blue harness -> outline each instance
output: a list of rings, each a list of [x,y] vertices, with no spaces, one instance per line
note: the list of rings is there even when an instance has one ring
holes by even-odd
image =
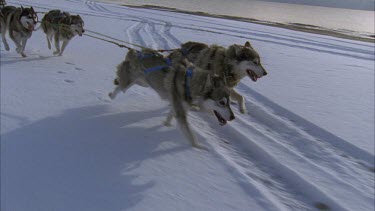
[[[156,66],[150,68],[146,68],[144,71],[145,74],[152,73],[150,72],[158,71],[170,66],[171,64],[171,60],[169,58],[165,58],[167,59],[164,59],[166,63],[166,65],[162,65]],[[140,60],[146,59],[149,58],[155,57],[156,55],[152,53],[145,54],[139,51],[137,51],[137,55]]]
[[[193,73],[194,67],[188,67],[186,72],[184,81],[185,83],[185,96],[187,100],[191,100],[190,83],[189,77],[191,79],[193,75]],[[169,58],[165,58],[166,65],[162,65],[156,66],[150,68],[146,68],[144,71],[145,74],[151,73],[151,72],[163,70],[163,69],[168,67],[171,66],[172,62]],[[157,56],[153,53],[151,53],[145,54],[139,51],[137,51],[137,55],[140,60],[141,60],[154,57]]]

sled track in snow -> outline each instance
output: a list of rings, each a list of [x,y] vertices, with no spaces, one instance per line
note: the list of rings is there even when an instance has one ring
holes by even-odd
[[[196,130],[199,134],[199,141],[205,140],[218,156],[225,161],[229,172],[231,172],[239,184],[249,196],[253,197],[256,191],[263,198],[265,198],[269,201],[260,201],[259,204],[266,203],[274,205],[277,209],[284,208],[281,210],[312,210],[311,199],[292,183],[288,180],[284,178],[286,176],[275,167],[275,163],[261,151],[257,145],[253,146],[254,142],[249,142],[249,138],[238,132],[228,125],[222,127],[217,124],[213,117],[208,117],[204,120],[193,113],[191,120],[195,125],[199,122],[206,122],[199,125],[200,130]]]
[[[249,113],[256,118],[263,118],[254,111],[261,106],[265,106],[269,108],[279,116],[292,122],[298,122],[298,130],[302,131],[307,134],[311,136],[311,140],[321,142],[325,142],[324,149],[328,144],[336,153],[336,154],[342,157],[350,157],[358,160],[355,161],[362,165],[364,164],[371,168],[375,166],[374,156],[367,152],[353,145],[342,139],[323,129],[304,119],[271,101],[247,86],[240,82],[238,88],[244,95],[246,100]],[[274,126],[275,122],[264,119],[264,124],[270,127]],[[259,105],[255,105],[248,99],[252,99],[256,102],[259,102]],[[288,130],[288,127],[284,128]],[[278,122],[277,120],[274,121]]]
[[[92,10],[96,12],[101,12],[108,15],[120,18],[124,17],[128,17],[136,19],[143,23],[142,29],[136,28],[135,29],[133,24],[128,31],[126,29],[127,35],[134,36],[138,36],[141,43],[144,43],[143,46],[155,49],[170,49],[175,47],[181,43],[176,37],[171,34],[170,30],[172,26],[171,22],[162,21],[154,19],[148,19],[139,17],[132,15],[125,15],[122,13],[112,11],[108,9],[102,5],[95,2],[90,1],[86,1],[85,4]],[[148,34],[149,38],[152,40],[152,44],[145,45],[144,38],[139,37],[143,35],[139,32],[142,30]],[[159,30],[157,30],[156,25],[163,27]],[[156,20],[158,23],[153,22],[149,20]],[[135,40],[135,38],[130,38],[129,36],[129,40]],[[134,32],[130,32],[131,30],[135,30]],[[121,9],[125,9],[122,6]]]
[[[340,193],[354,196],[358,194],[371,201],[371,196],[365,194],[370,192],[371,187],[365,186],[371,183],[371,172],[362,169],[360,179],[352,183],[359,186],[354,187],[349,183],[350,179],[355,179],[354,176],[358,169],[349,169],[354,175],[345,174],[345,170],[337,170],[343,175],[333,175],[331,171],[336,171],[335,167],[330,168],[322,166],[310,157],[305,157],[304,152],[295,151],[293,144],[286,145],[280,141],[281,137],[275,138],[271,135],[276,131],[269,132],[270,128],[264,128],[264,125],[256,119],[249,123],[242,120],[239,116],[236,121],[226,126],[226,128],[212,129],[209,134],[201,134],[214,149],[223,159],[227,160],[228,164],[242,175],[246,179],[250,179],[249,184],[254,185],[254,179],[256,182],[256,186],[263,186],[267,191],[263,193],[265,197],[269,197],[268,194],[272,193],[274,200],[277,199],[279,203],[284,204],[290,210],[305,210],[307,206],[311,208],[317,203],[322,203],[327,205],[334,210],[346,210],[347,205],[338,204],[323,184],[338,184],[340,188],[345,187]],[[215,135],[217,140],[223,140],[226,144],[220,147],[220,142],[215,141]],[[366,181],[361,181],[363,173],[368,174]],[[218,128],[217,124],[210,122],[211,128]],[[323,179],[324,181],[316,181],[317,178]],[[337,178],[337,176],[345,177],[343,179]],[[252,136],[245,135],[250,133]],[[357,187],[365,188],[362,190]],[[258,188],[259,190],[263,190],[263,188]]]
[[[297,210],[306,209],[306,206],[311,208],[317,203],[324,203],[334,210],[352,210],[350,202],[342,204],[331,196],[338,196],[342,199],[347,197],[352,198],[367,206],[371,204],[374,187],[373,156],[351,145],[320,128],[312,127],[308,121],[295,118],[296,115],[272,102],[264,100],[261,95],[254,97],[254,91],[243,85],[239,85],[244,94],[250,115],[236,114],[236,119],[224,127],[218,127],[213,120],[208,120],[210,127],[199,132],[223,159],[227,160],[229,165],[245,177],[257,181],[258,185],[263,185],[281,203],[290,209]],[[194,121],[205,121],[193,114]],[[222,140],[225,144],[221,144],[216,140]],[[324,184],[331,184],[327,188]],[[299,123],[303,125],[294,125]]]

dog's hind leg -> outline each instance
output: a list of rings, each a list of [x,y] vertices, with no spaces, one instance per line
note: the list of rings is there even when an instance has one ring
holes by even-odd
[[[239,94],[236,90],[232,89],[230,94],[230,98],[235,101],[237,101],[239,104],[239,108],[240,112],[244,114],[245,112],[246,114],[245,100],[243,96]]]
[[[125,93],[130,87],[136,83],[136,79],[132,79],[131,76],[130,70],[130,66],[128,61],[125,61],[118,66],[117,77],[114,82],[114,83],[116,86],[114,90],[108,94],[111,99],[114,99],[117,95],[117,94],[121,92],[121,91]]]
[[[6,51],[9,51],[10,49],[5,37],[6,32],[6,28],[5,21],[2,21],[1,26],[1,31],[2,41],[4,45]]]

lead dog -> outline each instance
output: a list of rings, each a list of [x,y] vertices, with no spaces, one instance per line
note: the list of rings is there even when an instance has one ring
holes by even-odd
[[[234,119],[234,115],[230,107],[230,99],[229,101],[230,90],[225,85],[223,80],[200,68],[193,66],[183,55],[179,50],[172,53],[166,58],[153,50],[145,49],[140,52],[135,50],[129,50],[124,61],[117,67],[117,77],[114,82],[116,86],[113,92],[109,93],[110,98],[114,99],[119,92],[124,92],[135,84],[143,86],[149,86],[155,90],[163,100],[169,101],[172,108],[168,115],[165,125],[169,125],[172,118],[175,117],[179,125],[183,132],[194,147],[200,147],[197,142],[195,136],[190,128],[187,119],[187,113],[193,102],[198,104],[203,111],[213,111],[221,125],[227,124],[226,122]]]
[[[84,22],[79,15],[71,15],[67,12],[63,12],[59,10],[51,10],[44,16],[42,20],[41,27],[46,35],[47,42],[48,44],[48,48],[51,49],[51,43],[53,38],[56,50],[53,54],[61,56],[69,42],[73,37],[77,35],[81,36],[86,31],[82,28],[84,27]],[[62,41],[62,45],[60,50],[60,41]]]
[[[227,48],[215,45],[209,46],[205,44],[196,42],[188,42],[181,45],[181,49],[185,56],[197,66],[212,72],[212,73],[220,76],[226,81],[226,85],[231,89],[231,99],[238,102],[241,113],[245,113],[246,111],[244,101],[244,97],[237,92],[234,88],[240,81],[244,77],[248,76],[251,80],[255,82],[263,76],[267,75],[267,72],[261,64],[261,60],[259,55],[249,42],[247,42],[243,45],[232,45]]]
[[[37,23],[37,17],[36,13],[32,7],[28,8],[24,8],[22,7],[18,8],[13,6],[6,6],[1,9],[0,22],[1,31],[2,37],[2,41],[6,50],[8,51],[10,50],[9,46],[5,37],[6,32],[9,31],[9,36],[15,44],[17,53],[21,54],[22,57],[27,57],[24,53],[25,48],[27,41],[32,35],[32,33]]]

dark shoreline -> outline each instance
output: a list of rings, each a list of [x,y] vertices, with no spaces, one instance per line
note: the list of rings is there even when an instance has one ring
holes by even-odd
[[[120,4],[127,7],[151,9],[165,11],[169,11],[188,14],[196,15],[200,16],[220,18],[239,21],[254,23],[264,25],[282,28],[298,31],[330,36],[340,38],[353,40],[367,42],[371,43],[375,43],[375,34],[366,36],[366,37],[359,36],[347,34],[343,32],[336,30],[324,28],[318,26],[296,23],[280,23],[264,21],[256,19],[239,17],[234,16],[222,15],[218,15],[202,12],[195,12],[182,10],[175,8],[166,7],[151,5],[136,5]]]

